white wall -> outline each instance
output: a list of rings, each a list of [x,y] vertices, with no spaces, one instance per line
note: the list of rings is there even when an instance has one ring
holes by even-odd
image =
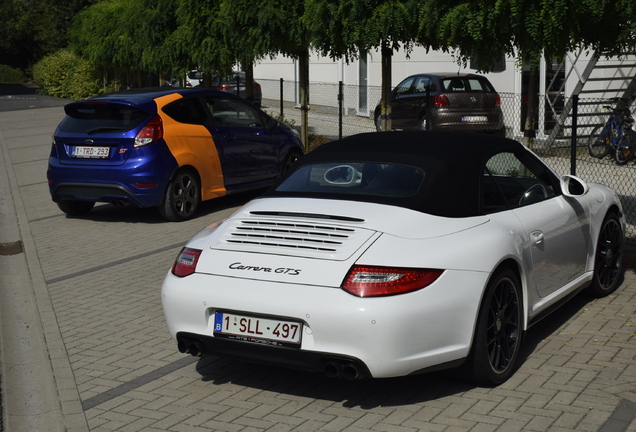
[[[425,72],[442,72],[477,73],[475,69],[462,68],[455,62],[451,54],[438,51],[431,51],[427,53],[423,47],[415,47],[408,58],[404,51],[394,52],[392,59],[392,87],[398,84],[401,80],[410,75]],[[352,60],[350,64],[346,64],[344,60],[334,61],[327,57],[321,57],[314,53],[310,58],[310,83],[327,83],[336,84],[342,80],[345,85],[358,85],[358,59]],[[297,68],[295,60],[282,56],[278,56],[273,59],[268,58],[258,63],[254,70],[255,78],[263,80],[278,80],[282,78],[286,81],[292,81],[297,80]],[[516,68],[514,58],[506,58],[506,71],[485,74],[499,92],[520,92],[519,72]],[[368,53],[368,85],[381,87],[381,54],[377,49]]]

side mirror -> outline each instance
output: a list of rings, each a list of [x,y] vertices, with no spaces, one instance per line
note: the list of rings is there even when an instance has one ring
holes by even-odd
[[[269,131],[271,131],[275,129],[278,125],[278,121],[275,119],[271,117],[268,117],[266,121],[266,129]]]
[[[360,183],[362,174],[351,166],[347,165],[339,165],[329,169],[325,172],[324,177],[325,181],[330,184],[343,185],[347,185],[356,183]]]
[[[581,179],[575,176],[571,175],[564,175],[560,180],[561,189],[564,195],[568,197],[577,197],[585,195],[589,190],[588,185]]]

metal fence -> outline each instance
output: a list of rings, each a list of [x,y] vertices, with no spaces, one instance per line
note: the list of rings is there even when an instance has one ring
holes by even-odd
[[[636,171],[634,161],[621,166],[616,164],[611,154],[602,159],[592,157],[588,152],[588,142],[595,128],[604,124],[612,113],[603,106],[614,106],[614,101],[603,99],[581,99],[562,99],[560,106],[551,105],[547,100],[540,100],[536,121],[536,135],[532,141],[532,149],[559,174],[574,174],[586,181],[602,183],[616,190],[622,201],[628,225],[626,235],[629,242],[636,244]],[[311,83],[309,91],[311,103],[308,118],[308,124],[312,143],[309,147],[350,135],[376,130],[373,117],[375,107],[380,102],[381,88],[368,86],[348,86],[324,83]],[[292,125],[300,127],[300,110],[298,104],[298,83],[290,81],[259,79],[263,94],[263,109],[272,115],[279,116]],[[521,142],[524,137],[523,125],[525,121],[527,101],[524,95],[509,93],[500,93],[506,136]]]

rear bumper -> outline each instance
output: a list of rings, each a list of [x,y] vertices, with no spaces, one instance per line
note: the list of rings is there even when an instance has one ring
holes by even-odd
[[[210,354],[225,356],[238,359],[247,359],[251,362],[286,367],[294,369],[321,372],[332,378],[341,377],[349,379],[358,379],[371,376],[369,371],[365,364],[358,359],[353,357],[313,351],[306,351],[293,348],[276,347],[240,342],[197,334],[187,333],[177,333],[178,350],[183,353],[188,353],[194,356],[201,356]]]
[[[500,131],[504,128],[503,115],[501,110],[492,110],[467,114],[466,113],[446,112],[440,109],[437,113],[434,114],[432,119],[433,129],[438,130],[465,131],[488,131],[493,132]]]
[[[168,329],[182,352],[198,355],[224,355],[251,361],[261,362],[307,370],[323,371],[327,376],[352,364],[364,376],[377,378],[401,376],[461,363],[469,353],[480,298],[487,273],[446,271],[434,284],[422,290],[404,295],[378,298],[359,298],[333,287],[271,282],[218,276],[198,273],[182,278],[168,274],[162,286],[162,302]],[[277,346],[214,336],[215,312],[230,311],[236,314],[267,317],[302,323],[302,341],[300,347]]]
[[[127,188],[121,185],[116,184],[100,183],[64,182],[57,184],[55,188],[51,190],[52,199],[56,202],[69,199],[78,200],[100,202],[127,201],[139,207],[147,207],[160,205],[162,193],[158,197],[153,194],[136,195]]]
[[[129,202],[139,207],[151,207],[160,205],[164,197],[164,193],[171,176],[177,166],[174,159],[160,164],[153,160],[144,161],[130,160],[120,166],[86,166],[61,164],[56,157],[50,157],[47,175],[51,197],[54,202],[65,200],[78,200],[98,202]],[[135,185],[144,185],[141,188]]]

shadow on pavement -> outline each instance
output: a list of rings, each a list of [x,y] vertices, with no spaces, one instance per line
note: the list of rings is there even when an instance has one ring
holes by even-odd
[[[118,205],[106,203],[98,203],[89,213],[79,216],[68,216],[61,212],[53,217],[60,217],[72,219],[80,219],[104,222],[119,222],[149,224],[163,224],[178,223],[167,221],[160,216],[157,208],[140,208],[130,204]],[[254,191],[250,191],[233,194],[201,202],[193,219],[201,219],[201,230],[205,227],[207,217],[217,212],[228,209],[241,206],[261,195],[265,189],[259,189]]]
[[[0,111],[15,111],[31,109],[57,107],[61,107],[73,101],[69,99],[57,98],[50,96],[37,94],[38,87],[34,84],[29,83],[27,84],[0,84]]]
[[[472,383],[461,380],[456,371],[451,370],[440,372],[434,372],[397,378],[350,380],[326,378],[322,373],[300,371],[266,365],[255,364],[214,356],[206,356],[198,361],[196,368],[203,381],[218,385],[233,383],[255,389],[265,390],[286,395],[333,402],[348,408],[359,407],[363,409],[371,409],[383,406],[401,406],[425,402],[463,393],[476,387]]]
[[[460,370],[449,370],[395,378],[349,381],[341,379],[329,379],[319,373],[299,371],[267,365],[256,364],[215,356],[207,356],[198,360],[197,371],[202,377],[202,381],[220,385],[231,382],[243,386],[277,392],[283,394],[329,401],[340,404],[344,407],[359,407],[363,409],[371,409],[382,406],[399,406],[425,402],[454,395],[460,395],[478,386],[464,379]],[[518,370],[540,344],[554,334],[576,315],[580,313],[594,299],[582,292],[564,305],[548,319],[540,322],[528,330],[517,363]]]
[[[28,83],[26,84],[0,84],[0,96],[15,95],[35,95],[38,87],[34,84]]]

